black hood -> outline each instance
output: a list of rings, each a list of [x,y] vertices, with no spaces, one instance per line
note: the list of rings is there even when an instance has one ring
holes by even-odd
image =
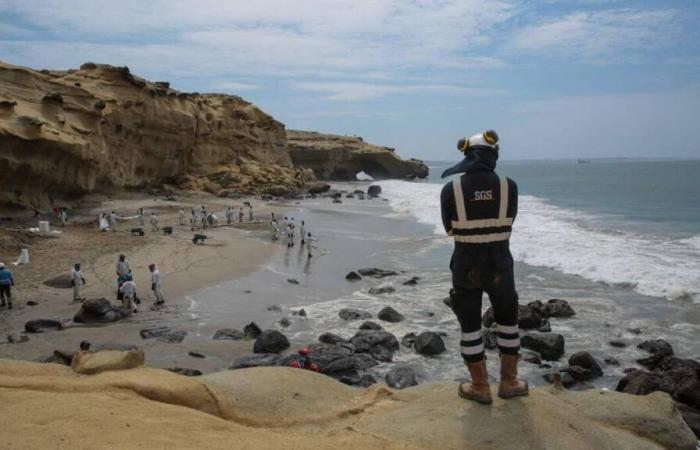
[[[494,171],[496,167],[496,163],[498,159],[498,151],[488,147],[481,146],[470,148],[463,160],[452,167],[444,171],[441,177],[445,178],[452,175],[462,173],[466,174],[485,171]]]

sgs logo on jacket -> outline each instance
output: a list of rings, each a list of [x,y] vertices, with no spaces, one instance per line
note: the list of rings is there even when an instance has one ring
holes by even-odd
[[[474,201],[486,201],[493,200],[493,191],[491,190],[483,190],[479,191],[475,191],[474,194]]]

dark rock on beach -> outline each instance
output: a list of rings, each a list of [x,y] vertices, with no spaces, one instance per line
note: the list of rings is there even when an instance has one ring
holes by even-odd
[[[416,352],[425,356],[434,356],[443,353],[446,349],[443,339],[439,334],[432,332],[423,332],[417,336],[413,346]]]
[[[561,334],[543,333],[532,333],[521,337],[521,343],[522,347],[532,350],[540,354],[544,360],[554,361],[559,359],[564,353],[565,343],[564,338]]]
[[[282,357],[276,354],[253,354],[237,358],[228,369],[237,369],[255,367],[261,367],[276,366]]]
[[[246,338],[245,334],[240,330],[228,328],[223,328],[225,329],[220,329],[216,331],[213,337],[213,340],[241,340]]]
[[[14,334],[9,334],[6,339],[8,344],[19,344],[24,343],[29,341],[30,339],[28,336],[24,335],[18,336]]]
[[[73,318],[74,322],[87,324],[94,323],[108,323],[115,322],[124,318],[123,307],[114,305],[108,300],[104,298],[100,298],[98,299],[88,299],[83,302],[79,311]]]
[[[655,340],[647,340],[637,345],[637,348],[651,353],[651,356],[637,360],[637,363],[649,369],[653,369],[665,358],[674,354],[672,346],[667,341],[660,339]]]
[[[160,342],[171,343],[180,343],[184,340],[188,333],[185,331],[173,331],[161,335],[157,337],[156,336],[156,340]]]
[[[392,323],[396,323],[400,322],[404,320],[404,316],[388,305],[379,312],[377,317],[381,320]]]
[[[331,344],[336,345],[334,344],[348,343],[350,342],[346,339],[342,337],[332,333],[323,333],[323,334],[319,336],[318,340],[322,343]]]
[[[279,320],[279,325],[284,328],[289,328],[287,327],[291,326],[291,320],[287,318],[283,318]]]
[[[191,351],[187,354],[190,356],[194,358],[196,358],[201,359],[206,357],[205,355],[197,352]]]
[[[482,331],[482,338],[485,348],[492,350],[497,348],[497,337],[494,331],[491,329],[484,328]]]
[[[393,368],[386,374],[385,379],[387,385],[395,389],[403,389],[409,387],[418,385],[415,372],[410,366],[398,366]]]
[[[700,409],[692,408],[686,405],[682,404],[678,404],[676,405],[684,420],[694,433],[696,437],[700,440]]]
[[[26,302],[26,305],[29,306],[37,306],[38,304],[37,302],[30,300]]]
[[[389,294],[395,292],[396,290],[394,287],[390,286],[382,286],[380,287],[373,287],[369,289],[369,294],[374,295],[378,295]]]
[[[281,312],[282,310],[281,306],[279,305],[272,305],[268,307],[267,310],[271,312]]]
[[[627,347],[628,344],[624,341],[618,340],[613,340],[609,342],[609,345],[614,347],[621,348]]]
[[[417,337],[416,333],[412,332],[410,332],[403,336],[401,340],[401,345],[408,348],[412,348],[414,344]]]
[[[537,329],[543,326],[544,322],[543,317],[538,308],[520,304],[518,308],[518,324],[519,328],[528,330],[531,329]],[[488,328],[495,324],[495,319],[493,310],[490,306],[482,317],[482,322],[484,327]]]
[[[140,335],[142,339],[147,339],[156,338],[171,332],[171,329],[167,326],[157,326],[148,328],[140,330]]]
[[[583,351],[585,352],[578,352],[574,354],[570,357],[568,361],[570,366],[572,367],[576,366],[581,367],[589,371],[592,377],[598,377],[603,375],[603,371],[600,365],[590,353]]]
[[[53,288],[62,289],[71,289],[72,287],[70,276],[68,273],[64,273],[53,278],[47,280],[42,283],[45,285]]]
[[[367,276],[377,278],[382,278],[399,275],[394,271],[387,270],[376,268],[361,268],[363,269],[358,269],[358,273],[363,276]]]
[[[388,350],[394,352],[399,350],[399,343],[396,337],[391,333],[381,330],[360,330],[349,340],[356,348],[358,352],[371,352],[374,347],[378,345],[382,346]]]
[[[346,280],[351,281],[361,280],[362,278],[362,276],[356,272],[354,271],[350,271],[345,277]]]
[[[339,311],[339,318],[346,320],[363,320],[371,318],[372,316],[370,313],[356,309],[350,308],[344,308]]]
[[[403,285],[408,286],[413,286],[417,285],[419,280],[420,280],[420,277],[415,276],[410,279],[404,282],[403,281]]]
[[[367,190],[367,196],[371,198],[379,197],[380,193],[381,194],[382,190],[381,186],[377,185],[370,185]]]
[[[299,283],[300,282],[296,279],[290,278],[286,280],[288,281],[287,282],[291,284],[295,284],[298,285]]]
[[[371,321],[364,321],[359,327],[360,330],[383,330],[383,327],[375,322]]]
[[[41,333],[45,329],[52,329],[61,330],[63,327],[61,322],[59,321],[48,319],[37,319],[26,322],[25,327],[25,332],[30,333]]]
[[[255,322],[251,322],[245,326],[243,331],[246,339],[255,339],[261,335],[262,334],[262,330],[261,329]]]
[[[266,330],[257,338],[254,344],[254,353],[278,353],[289,348],[290,344],[286,336],[275,330]]]

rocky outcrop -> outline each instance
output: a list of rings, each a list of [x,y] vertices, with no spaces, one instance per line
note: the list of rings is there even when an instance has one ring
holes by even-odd
[[[405,160],[399,157],[392,148],[376,146],[364,142],[362,138],[325,134],[314,132],[288,130],[287,135],[290,155],[295,166],[302,168],[312,169],[317,178],[327,180],[355,180],[358,173],[364,172],[375,179],[382,179],[395,178],[401,179],[424,178],[428,175],[428,168],[423,162],[415,159]]]
[[[244,193],[274,186],[295,183],[295,172],[287,149],[284,125],[240,97],[214,94],[192,94],[176,91],[164,82],[149,82],[131,74],[128,68],[86,63],[80,69],[61,72],[37,71],[0,62],[0,174],[0,203],[39,207],[66,197],[97,191],[109,192],[121,189],[161,185],[167,183],[182,184],[185,188],[216,189],[235,188]]]
[[[615,392],[594,390],[578,392],[533,387],[528,397],[507,401],[494,397],[494,403],[489,408],[458,398],[454,382],[433,383],[395,391],[380,383],[366,389],[350,387],[311,371],[288,368],[255,368],[221,372],[194,378],[177,375],[168,371],[143,368],[104,372],[98,375],[78,376],[65,366],[0,360],[0,393],[4,404],[12,406],[12,413],[4,416],[2,432],[3,446],[10,448],[54,448],[60,440],[61,448],[109,448],[117,441],[122,448],[230,448],[233,442],[239,448],[307,448],[310,442],[318,449],[358,448],[365,449],[433,448],[439,449],[492,448],[536,448],[695,449],[696,438],[684,423],[668,395],[663,393],[635,396]],[[70,421],[66,421],[66,411],[70,411]]]

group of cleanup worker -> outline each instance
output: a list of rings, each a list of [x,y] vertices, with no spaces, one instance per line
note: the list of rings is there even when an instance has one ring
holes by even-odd
[[[198,214],[195,208],[191,208],[188,220],[185,208],[180,208],[178,212],[179,222],[180,227],[189,224],[191,230],[193,231],[199,227],[206,229],[219,223],[219,219],[217,215],[209,211],[207,207],[203,205]],[[139,208],[134,216],[118,216],[114,209],[109,213],[101,213],[98,222],[100,231],[118,231],[120,221],[133,220],[137,219],[138,223],[141,228],[145,226],[145,213],[144,208]],[[242,223],[246,221],[246,214],[244,210],[244,205],[247,209],[247,222],[254,222],[255,218],[252,204],[245,202],[243,206],[237,207],[239,208],[228,206],[224,212],[227,224],[231,224],[237,222]],[[149,213],[149,222],[154,233],[160,230],[159,223],[159,219],[154,210]],[[64,226],[67,219],[66,210],[62,210],[59,219]]]
[[[142,302],[137,294],[137,288],[128,259],[121,253],[116,264],[117,300],[122,302],[124,315],[129,316],[138,311],[138,305]],[[178,209],[179,226],[189,226],[192,231],[200,227],[205,229],[218,224],[218,218],[203,204],[198,214],[195,208],[191,208],[188,222],[184,208]],[[294,247],[297,230],[297,225],[293,217],[284,216],[284,223],[282,231],[276,216],[272,211],[270,224],[272,229],[272,239],[276,241],[282,234],[288,248]],[[103,212],[99,218],[99,231],[118,231],[119,221],[137,219],[143,224],[145,214],[143,208],[139,208],[136,216],[128,217],[118,216],[116,211],[112,210],[109,214]],[[2,305],[12,309],[11,291],[14,281],[10,272],[6,270],[4,264],[0,262],[0,297]],[[246,222],[244,206],[248,209],[247,221],[252,223],[255,219],[252,205],[246,201],[244,205],[237,208],[229,206],[224,213],[227,224]],[[81,295],[81,288],[85,285],[86,281],[81,269],[81,262],[76,262],[70,274],[70,281],[73,292],[73,300],[77,302],[85,300]],[[162,289],[161,275],[155,264],[150,264],[148,268],[151,276],[151,290],[155,299],[154,305],[162,305],[165,301]],[[308,257],[312,257],[312,249],[317,249],[312,243],[317,240],[306,229],[306,223],[302,220],[299,225],[299,236],[302,248],[306,245]],[[150,212],[150,221],[153,233],[159,231],[158,218],[155,212]],[[67,214],[65,209],[61,209],[58,219],[64,227],[67,220]]]

